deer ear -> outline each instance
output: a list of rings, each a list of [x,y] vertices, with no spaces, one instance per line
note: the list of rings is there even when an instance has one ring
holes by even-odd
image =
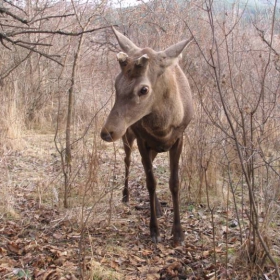
[[[178,59],[183,50],[192,42],[193,38],[192,36],[190,39],[182,41],[169,47],[163,51],[158,53],[158,57],[160,62],[160,66],[163,67],[167,67],[177,62]]]
[[[140,50],[134,43],[121,33],[119,32],[112,26],[112,29],[116,37],[121,48],[124,52],[130,54],[128,53],[132,53]]]

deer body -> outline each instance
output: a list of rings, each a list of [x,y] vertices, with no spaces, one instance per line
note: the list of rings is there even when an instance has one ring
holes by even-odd
[[[123,51],[117,55],[121,68],[121,73],[117,76],[115,84],[116,92],[116,101],[101,132],[102,139],[109,142],[122,138],[124,143],[126,172],[125,187],[123,193],[123,201],[128,201],[128,182],[131,148],[136,138],[146,176],[146,184],[149,192],[151,213],[150,222],[150,229],[152,240],[156,242],[160,241],[160,237],[157,220],[157,216],[161,215],[161,210],[156,195],[156,180],[154,176],[152,163],[157,153],[170,151],[170,179],[169,184],[173,202],[174,218],[172,231],[175,245],[185,240],[180,221],[179,206],[179,178],[178,174],[179,162],[183,141],[183,133],[193,115],[193,107],[190,87],[188,81],[178,63],[178,57],[191,40],[182,41],[161,52],[156,52],[149,48],[140,49],[126,37],[112,28]]]

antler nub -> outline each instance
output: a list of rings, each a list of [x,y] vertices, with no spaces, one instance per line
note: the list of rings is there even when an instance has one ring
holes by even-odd
[[[119,52],[117,55],[117,60],[121,63],[126,62],[128,58],[128,55],[127,54],[123,52]]]
[[[138,66],[144,66],[147,62],[149,60],[149,56],[146,54],[143,55],[139,58],[136,60],[135,65]]]

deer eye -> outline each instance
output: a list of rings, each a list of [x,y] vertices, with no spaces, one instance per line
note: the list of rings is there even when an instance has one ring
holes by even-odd
[[[139,96],[145,95],[149,92],[149,88],[147,86],[143,86],[140,90],[139,92]]]

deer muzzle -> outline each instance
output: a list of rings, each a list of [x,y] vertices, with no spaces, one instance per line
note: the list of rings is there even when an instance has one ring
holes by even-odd
[[[113,134],[114,134],[113,132],[109,132],[106,130],[102,129],[101,133],[100,135],[103,140],[107,142],[111,142],[115,141],[113,139]]]
[[[127,129],[127,127],[126,123],[123,118],[113,112],[113,113],[110,114],[106,122],[101,131],[100,135],[103,140],[107,142],[113,142],[121,138],[125,133]]]

